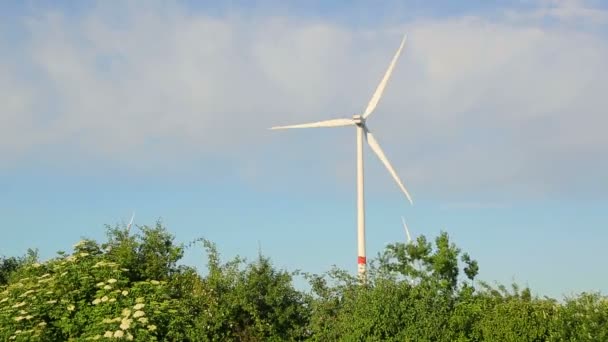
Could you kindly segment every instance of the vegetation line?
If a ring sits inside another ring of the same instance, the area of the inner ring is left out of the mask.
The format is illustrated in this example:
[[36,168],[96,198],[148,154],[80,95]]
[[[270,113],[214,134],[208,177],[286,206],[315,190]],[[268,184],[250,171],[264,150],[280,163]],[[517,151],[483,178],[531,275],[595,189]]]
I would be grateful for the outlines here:
[[[0,341],[78,341],[120,339],[138,341],[498,341],[608,341],[608,298],[598,293],[583,293],[560,302],[554,299],[534,296],[529,288],[520,288],[517,284],[492,286],[476,280],[479,269],[477,262],[450,242],[448,234],[443,232],[431,242],[423,236],[409,244],[397,243],[390,245],[369,264],[367,285],[361,286],[357,278],[336,267],[322,275],[302,273],[311,285],[311,291],[298,291],[293,284],[294,272],[276,269],[268,258],[260,254],[256,260],[247,261],[238,256],[223,262],[213,242],[201,239],[189,244],[176,244],[173,237],[160,222],[153,226],[140,226],[138,232],[117,226],[107,228],[107,242],[84,240],[74,244],[72,253],[60,252],[52,259],[41,262],[33,250],[21,257],[0,257]],[[177,265],[185,250],[202,244],[207,254],[208,274],[200,275],[193,268]]]

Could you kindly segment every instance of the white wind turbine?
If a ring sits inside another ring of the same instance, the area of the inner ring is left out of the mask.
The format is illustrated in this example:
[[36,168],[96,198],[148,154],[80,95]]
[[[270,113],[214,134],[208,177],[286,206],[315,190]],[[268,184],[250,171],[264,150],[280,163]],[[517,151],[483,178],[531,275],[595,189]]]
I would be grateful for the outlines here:
[[278,129],[305,128],[326,127],[355,126],[357,134],[357,216],[358,229],[357,231],[358,243],[358,275],[361,280],[365,282],[366,262],[365,239],[364,185],[363,146],[363,136],[370,147],[387,169],[401,190],[405,195],[411,204],[413,204],[412,198],[403,184],[392,166],[385,155],[379,144],[369,129],[366,123],[367,118],[371,115],[378,103],[404,46],[407,37],[405,34],[396,53],[391,61],[385,74],[363,113],[355,115],[351,118],[342,118],[310,123],[272,127],[273,130]]

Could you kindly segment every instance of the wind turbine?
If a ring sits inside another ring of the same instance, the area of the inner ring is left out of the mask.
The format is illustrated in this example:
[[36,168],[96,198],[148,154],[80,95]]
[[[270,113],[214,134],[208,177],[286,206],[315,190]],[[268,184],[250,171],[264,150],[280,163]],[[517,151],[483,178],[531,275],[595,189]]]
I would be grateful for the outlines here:
[[412,242],[412,239],[409,230],[405,221],[405,220],[403,216],[401,217],[404,228],[406,233],[407,239],[408,244]]
[[381,81],[368,104],[363,114],[357,114],[350,118],[341,118],[309,123],[284,126],[276,126],[271,128],[272,130],[281,129],[327,127],[355,126],[357,135],[356,152],[357,150],[357,217],[358,257],[357,261],[358,265],[358,274],[361,281],[365,282],[366,262],[365,239],[364,184],[363,145],[364,136],[368,145],[384,165],[401,190],[405,195],[411,204],[413,204],[412,198],[403,184],[392,166],[388,160],[375,137],[372,134],[367,125],[366,121],[373,112],[377,105],[380,99],[394,68],[404,46],[407,36],[404,35],[400,45]]

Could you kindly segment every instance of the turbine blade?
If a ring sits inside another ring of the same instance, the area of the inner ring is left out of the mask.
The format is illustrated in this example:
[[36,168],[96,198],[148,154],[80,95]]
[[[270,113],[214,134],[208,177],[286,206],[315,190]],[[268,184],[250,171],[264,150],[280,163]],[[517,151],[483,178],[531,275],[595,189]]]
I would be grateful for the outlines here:
[[310,123],[291,125],[270,127],[271,130],[285,129],[298,128],[306,128],[329,127],[334,127],[345,126],[356,125],[352,119],[331,119],[333,120],[328,120]]
[[400,45],[389,66],[383,78],[378,86],[369,103],[368,104],[366,109],[363,115],[363,118],[367,118],[373,112],[377,105],[382,95],[388,81],[392,73],[398,59],[404,46],[407,37],[408,36],[404,35]]
[[408,228],[405,221],[404,217],[402,215],[402,221],[407,237],[408,243],[411,243],[412,239]]
[[127,231],[129,231],[131,226],[132,226],[133,220],[134,220],[135,212],[133,212],[129,223],[127,226]]
[[413,202],[409,193],[403,184],[392,166],[385,155],[379,144],[370,131],[365,126],[365,136],[369,146],[375,153],[387,169],[404,194],[405,194],[410,203],[413,205]]

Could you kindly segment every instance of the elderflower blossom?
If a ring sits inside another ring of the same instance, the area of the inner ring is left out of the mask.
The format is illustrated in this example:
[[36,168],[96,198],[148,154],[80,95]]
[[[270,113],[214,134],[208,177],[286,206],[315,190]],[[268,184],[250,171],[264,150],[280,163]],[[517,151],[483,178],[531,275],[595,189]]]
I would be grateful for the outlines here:
[[114,332],[113,337],[118,338],[122,338],[124,336],[124,332],[122,330],[118,330]]
[[129,329],[132,321],[132,319],[127,318],[123,318],[121,322],[120,327],[122,330],[126,330]]
[[125,290],[123,290],[122,293],[123,296],[127,296],[129,292]]
[[108,290],[112,289],[112,286],[110,285],[105,285],[103,288],[103,289]]
[[139,311],[136,311],[133,315],[134,318],[138,318],[146,315],[145,314],[143,311],[137,310]]
[[147,327],[149,331],[155,331],[157,327],[154,325],[150,325]]
[[67,306],[67,310],[69,311],[73,311],[75,308],[76,307],[72,304],[71,304]]
[[18,308],[23,306],[26,305],[26,302],[22,302],[15,304],[11,307],[14,308]]
[[127,308],[125,308],[124,310],[123,308],[122,315],[122,316],[127,317],[129,317],[131,314],[131,310]]
[[83,246],[86,242],[86,240],[81,240],[72,246],[74,247],[72,248],[77,248]]
[[141,303],[136,304],[133,308],[133,309],[138,310],[140,310],[144,308],[145,306],[145,304]]
[[29,290],[25,292],[18,297],[23,297],[27,296],[32,293],[36,291],[33,290]]
[[144,317],[142,317],[138,319],[139,322],[143,324],[147,324],[148,322],[148,318]]
[[136,303],[143,303],[145,301],[143,297],[140,297],[136,298]]
[[117,281],[116,279],[112,278],[106,281],[110,284],[116,283]]
[[113,337],[113,332],[111,331],[106,331],[104,335],[104,337],[110,338]]
[[105,302],[109,300],[109,297],[107,296],[103,296],[101,299],[102,302]]
[[96,305],[100,303],[102,301],[98,298],[97,298],[91,303],[94,305]]

